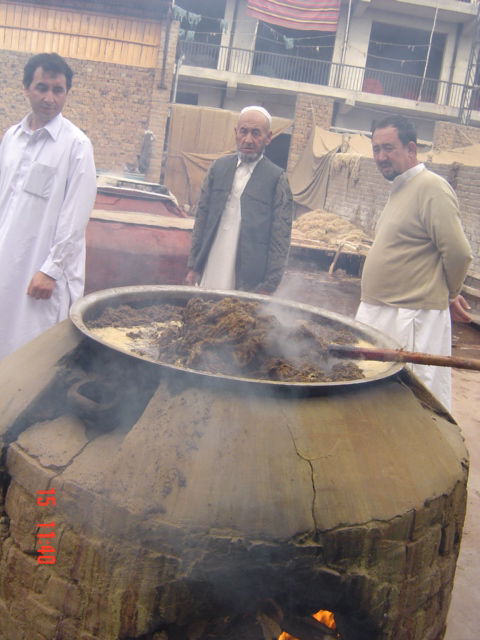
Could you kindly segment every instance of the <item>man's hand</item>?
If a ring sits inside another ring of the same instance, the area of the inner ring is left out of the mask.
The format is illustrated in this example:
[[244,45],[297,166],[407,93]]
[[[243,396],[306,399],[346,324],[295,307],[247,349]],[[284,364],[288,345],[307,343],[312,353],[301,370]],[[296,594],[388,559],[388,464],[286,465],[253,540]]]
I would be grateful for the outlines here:
[[55,279],[39,271],[33,277],[28,287],[27,292],[28,295],[36,299],[50,299],[56,283]]
[[471,308],[467,302],[461,294],[456,297],[450,303],[450,312],[452,321],[467,323],[471,322],[471,316],[465,311]]
[[189,270],[185,278],[185,284],[189,285],[190,286],[194,286],[198,283],[200,279],[200,275],[199,273],[192,270]]

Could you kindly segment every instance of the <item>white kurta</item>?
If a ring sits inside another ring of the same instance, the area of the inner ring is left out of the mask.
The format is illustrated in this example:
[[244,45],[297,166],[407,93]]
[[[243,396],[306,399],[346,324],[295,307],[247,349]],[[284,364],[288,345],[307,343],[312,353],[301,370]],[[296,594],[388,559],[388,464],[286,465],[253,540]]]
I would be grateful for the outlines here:
[[[91,143],[84,133],[60,114],[42,128],[32,132],[28,126],[29,116],[6,132],[0,148],[0,357],[5,356],[67,316],[71,303],[83,294],[85,265],[85,228],[96,196],[96,174]],[[50,300],[35,299],[27,295],[27,288],[33,276],[39,270],[57,280]]]
[[204,288],[228,290],[234,290],[236,286],[236,262],[241,220],[241,207],[240,198],[259,160],[249,163],[239,162],[235,173],[231,191],[227,200],[226,206],[220,220],[216,235],[209,254],[201,279],[200,286]]
[[[427,310],[400,308],[387,305],[377,305],[361,302],[355,319],[371,326],[394,338],[404,350],[428,353],[438,355],[451,355],[451,321],[449,309],[439,310]],[[409,366],[415,374],[448,410],[451,410],[451,369],[447,367],[413,364]]]

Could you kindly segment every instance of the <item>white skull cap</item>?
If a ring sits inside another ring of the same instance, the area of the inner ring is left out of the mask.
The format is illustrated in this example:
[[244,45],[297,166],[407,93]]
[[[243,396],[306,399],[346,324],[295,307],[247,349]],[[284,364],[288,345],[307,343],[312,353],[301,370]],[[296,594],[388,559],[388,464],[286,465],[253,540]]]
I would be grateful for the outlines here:
[[272,118],[270,114],[264,107],[252,105],[253,106],[247,106],[243,108],[240,112],[240,116],[241,115],[249,111],[254,110],[260,112],[267,118],[270,128],[272,124]]

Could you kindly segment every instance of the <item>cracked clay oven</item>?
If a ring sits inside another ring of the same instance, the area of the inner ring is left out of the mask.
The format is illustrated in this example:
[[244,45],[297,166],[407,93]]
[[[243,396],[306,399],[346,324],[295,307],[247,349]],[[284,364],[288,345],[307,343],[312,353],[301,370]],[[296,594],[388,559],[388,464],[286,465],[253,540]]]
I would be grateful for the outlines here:
[[[0,639],[5,640],[158,640],[222,638],[264,640],[266,628],[258,624],[258,613],[267,601],[284,613],[277,620],[278,630],[288,630],[282,621],[303,618],[320,609],[333,611],[341,640],[442,640],[444,633],[466,503],[467,455],[458,426],[404,368],[364,384],[326,385],[309,394],[287,385],[249,384],[168,368],[112,349],[78,330],[71,321],[64,321],[0,363],[3,510],[0,567]],[[39,563],[42,525],[54,523],[55,536],[48,540],[54,562]],[[38,502],[38,491],[54,490],[55,502]],[[160,287],[151,287],[152,300],[163,297]],[[228,631],[215,635],[221,624],[229,624]],[[301,640],[320,637],[306,631]]]

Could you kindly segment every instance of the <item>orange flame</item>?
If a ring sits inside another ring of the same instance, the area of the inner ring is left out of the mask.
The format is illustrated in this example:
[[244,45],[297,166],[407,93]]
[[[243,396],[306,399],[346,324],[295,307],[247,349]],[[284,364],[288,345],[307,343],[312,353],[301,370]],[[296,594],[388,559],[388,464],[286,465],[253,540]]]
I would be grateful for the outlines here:
[[[333,612],[325,610],[320,610],[311,616],[326,626],[332,629],[336,630],[336,625]],[[278,639],[279,640],[300,640],[286,632],[282,632]]]
[[312,615],[316,620],[324,624],[328,627],[335,630],[336,629],[336,625],[333,612],[325,610],[320,610]]

